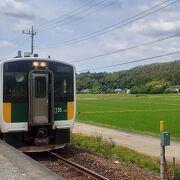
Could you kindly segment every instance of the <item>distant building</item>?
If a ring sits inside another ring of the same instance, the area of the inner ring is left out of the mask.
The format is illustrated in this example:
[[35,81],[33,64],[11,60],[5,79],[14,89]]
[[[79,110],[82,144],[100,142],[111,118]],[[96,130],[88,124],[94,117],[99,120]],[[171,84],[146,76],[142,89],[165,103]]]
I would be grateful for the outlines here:
[[89,93],[91,91],[88,89],[83,89],[79,92],[84,93]]
[[124,91],[122,89],[118,88],[117,88],[113,91],[117,93],[122,93]]
[[174,93],[179,93],[180,91],[180,85],[175,85],[177,86],[173,86],[166,89],[166,91]]
[[176,86],[172,86],[178,89],[180,89],[180,85],[174,85]]
[[127,89],[126,92],[128,94],[132,93],[131,92],[131,90]]

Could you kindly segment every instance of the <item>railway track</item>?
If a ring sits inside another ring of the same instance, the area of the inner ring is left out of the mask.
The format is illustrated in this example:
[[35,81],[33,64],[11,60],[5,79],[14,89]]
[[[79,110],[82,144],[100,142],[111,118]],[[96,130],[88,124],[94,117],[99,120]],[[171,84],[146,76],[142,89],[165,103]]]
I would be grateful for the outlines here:
[[101,180],[109,180],[109,179],[101,175],[96,173],[96,172],[90,170],[84,167],[69,160],[64,158],[53,152],[49,151],[47,151],[48,153],[55,157],[60,161],[66,164],[66,165],[70,166],[74,169],[75,169],[80,172],[82,173],[87,177],[91,177],[92,179]]
[[105,159],[104,158],[93,155],[81,150],[78,148],[71,145],[64,148],[66,149],[62,149],[51,151],[46,151],[39,153],[38,152],[24,153],[52,171],[68,180],[94,180],[98,179],[98,180],[117,179],[132,180],[130,179],[139,180],[159,179],[159,178],[158,174],[150,173],[145,170],[132,166],[128,166],[124,164],[115,164],[115,163]]

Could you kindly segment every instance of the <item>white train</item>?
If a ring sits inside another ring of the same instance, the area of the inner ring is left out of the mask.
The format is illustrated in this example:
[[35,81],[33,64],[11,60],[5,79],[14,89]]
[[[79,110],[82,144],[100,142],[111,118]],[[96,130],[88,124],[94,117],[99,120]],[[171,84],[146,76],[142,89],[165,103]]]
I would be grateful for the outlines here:
[[24,57],[18,56],[14,58],[0,61],[0,138],[11,145],[23,151],[40,151],[58,148],[61,147],[70,142],[70,128],[72,128],[74,124],[76,109],[76,102],[75,69],[72,65],[49,58],[40,58],[35,55],[32,57]]

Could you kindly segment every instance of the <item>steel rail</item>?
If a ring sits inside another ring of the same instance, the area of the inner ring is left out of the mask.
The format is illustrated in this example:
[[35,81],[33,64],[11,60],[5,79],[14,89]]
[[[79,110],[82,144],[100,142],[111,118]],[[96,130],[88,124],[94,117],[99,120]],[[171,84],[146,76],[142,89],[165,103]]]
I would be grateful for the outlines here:
[[73,166],[71,167],[75,168],[80,171],[84,174],[91,176],[91,177],[96,179],[99,180],[109,180],[109,179],[105,177],[90,170],[80,165],[75,163],[60,156],[53,152],[49,151],[46,152],[48,152],[56,157],[68,165]]

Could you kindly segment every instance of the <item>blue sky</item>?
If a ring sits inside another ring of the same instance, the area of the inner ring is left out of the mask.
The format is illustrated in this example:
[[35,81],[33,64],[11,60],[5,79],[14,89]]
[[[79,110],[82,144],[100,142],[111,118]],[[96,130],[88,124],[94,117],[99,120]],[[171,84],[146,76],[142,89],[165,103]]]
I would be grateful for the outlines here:
[[[37,33],[34,42],[35,48],[34,52],[45,58],[49,55],[54,59],[57,59],[62,61],[69,62],[86,59],[85,61],[78,62],[74,62],[78,73],[83,70],[96,69],[91,72],[109,72],[125,70],[136,66],[158,62],[165,62],[179,59],[180,53],[175,54],[168,56],[135,63],[98,69],[97,68],[142,59],[167,53],[175,52],[180,50],[180,36],[175,37],[149,45],[109,55],[87,60],[86,58],[126,48],[140,44],[149,42],[180,33],[180,2],[173,0],[143,0],[50,0],[2,0],[0,3],[0,26],[1,30],[0,37],[0,50],[1,58],[9,58],[16,55],[18,48],[24,52],[30,51],[30,36],[22,34],[22,30],[27,30],[33,25]],[[156,8],[165,6],[172,3],[173,4],[156,12],[132,22],[125,20],[164,2],[164,4]],[[93,36],[95,32],[104,32],[104,29],[110,31],[97,36]],[[113,29],[110,27],[118,22],[120,27]],[[85,37],[86,40],[80,40]],[[86,37],[90,37],[87,41]]]

